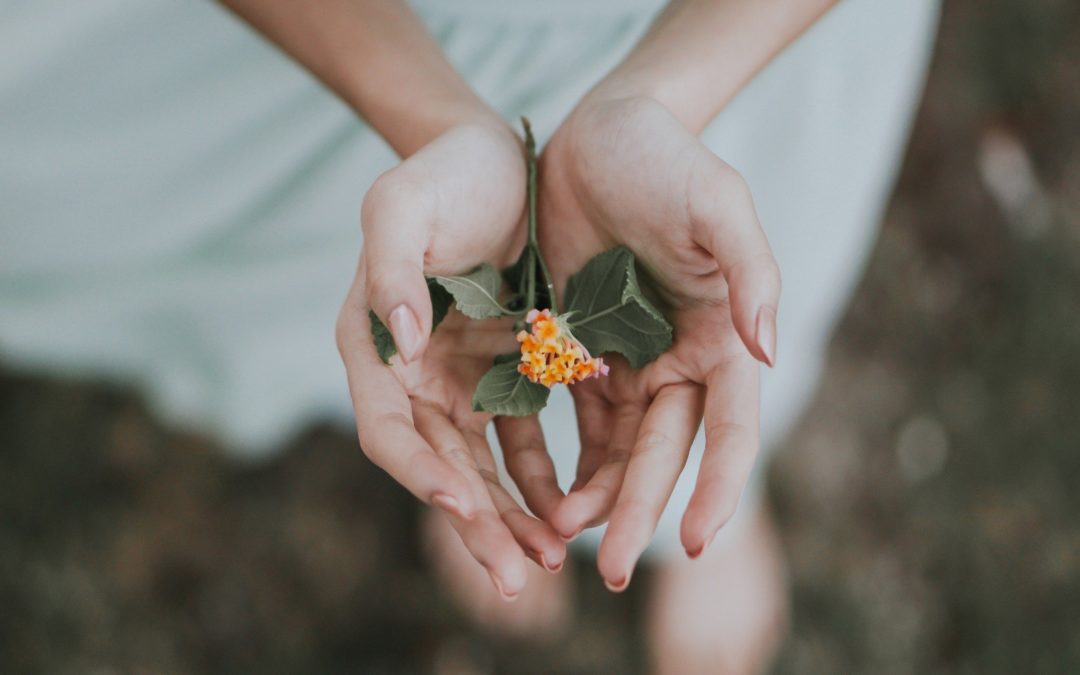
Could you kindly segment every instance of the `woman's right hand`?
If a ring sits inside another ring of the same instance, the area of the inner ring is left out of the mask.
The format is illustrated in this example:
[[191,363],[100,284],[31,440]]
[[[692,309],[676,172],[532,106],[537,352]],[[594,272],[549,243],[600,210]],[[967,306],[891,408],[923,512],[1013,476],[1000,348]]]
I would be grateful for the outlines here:
[[[511,262],[524,243],[525,166],[522,142],[508,126],[501,122],[455,126],[378,179],[366,195],[362,212],[364,247],[356,276],[338,318],[337,341],[347,372],[361,446],[368,457],[418,498],[443,510],[473,556],[487,569],[503,598],[512,599],[524,588],[526,555],[550,571],[558,571],[566,557],[565,545],[548,524],[526,514],[499,482],[485,431],[492,415],[472,411],[471,394],[495,355],[517,349],[509,320],[472,321],[453,310],[432,334],[432,308],[424,274],[458,274],[486,261],[501,267]],[[536,417],[499,419],[497,426],[505,453],[548,461]],[[391,331],[399,352],[389,367],[380,361],[370,332],[369,307]]]

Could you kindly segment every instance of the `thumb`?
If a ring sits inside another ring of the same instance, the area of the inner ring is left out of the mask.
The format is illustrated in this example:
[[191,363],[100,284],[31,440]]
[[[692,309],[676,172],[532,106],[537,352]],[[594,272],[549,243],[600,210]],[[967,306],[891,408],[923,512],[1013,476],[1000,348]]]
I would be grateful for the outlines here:
[[735,329],[751,354],[766,365],[772,366],[775,360],[777,335],[776,317],[781,287],[780,271],[757,216],[748,185],[740,174],[713,154],[708,152],[709,156],[704,165],[709,168],[696,175],[688,193],[691,224],[694,239],[715,258],[728,286],[730,309]]
[[426,201],[419,189],[391,170],[379,178],[365,195],[361,215],[361,223],[364,235],[363,263],[369,306],[390,330],[397,348],[404,362],[415,361],[426,348],[432,328],[432,307],[423,268],[430,223]]

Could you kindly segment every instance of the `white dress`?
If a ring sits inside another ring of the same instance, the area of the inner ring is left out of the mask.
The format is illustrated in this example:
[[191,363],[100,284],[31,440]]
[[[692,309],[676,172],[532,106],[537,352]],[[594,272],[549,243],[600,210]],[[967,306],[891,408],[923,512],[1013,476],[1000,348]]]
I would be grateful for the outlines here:
[[[155,410],[172,423],[214,433],[238,454],[265,455],[312,420],[335,420],[351,427],[352,412],[333,337],[335,315],[353,274],[361,241],[357,215],[363,194],[375,177],[395,163],[395,156],[374,132],[291,61],[214,3],[158,0],[0,0],[0,358],[8,368],[118,380],[139,387]],[[703,141],[746,176],[784,276],[777,368],[765,373],[762,425],[766,451],[782,437],[814,391],[832,326],[861,271],[898,164],[928,58],[937,14],[937,0],[845,0],[758,76],[703,134]],[[527,113],[543,141],[577,101],[638,39],[662,3],[653,0],[421,0],[413,3],[452,61],[481,94],[510,120]],[[571,478],[578,444],[568,395],[560,390],[542,415],[562,478]],[[700,438],[659,530],[656,549],[673,548],[700,454]]]

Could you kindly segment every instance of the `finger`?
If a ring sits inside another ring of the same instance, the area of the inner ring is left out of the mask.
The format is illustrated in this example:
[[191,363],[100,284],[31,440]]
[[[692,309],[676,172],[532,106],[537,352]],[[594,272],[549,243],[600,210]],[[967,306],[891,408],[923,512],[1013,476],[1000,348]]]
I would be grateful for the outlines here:
[[607,587],[614,592],[626,589],[638,559],[647,547],[686,461],[692,443],[701,422],[704,393],[700,386],[692,384],[664,386],[653,400],[643,420],[610,521],[598,553],[598,567]]
[[688,192],[689,215],[694,239],[715,258],[728,285],[732,319],[738,333],[751,354],[766,365],[773,366],[776,354],[776,316],[781,287],[779,268],[757,216],[749,188],[739,173],[703,147],[705,155],[700,164],[705,170],[696,172]]
[[419,402],[413,407],[417,430],[432,446],[438,454],[459,469],[470,481],[478,508],[472,520],[449,516],[451,524],[461,537],[463,543],[476,560],[487,569],[497,590],[506,599],[513,600],[524,587],[526,576],[524,554],[507,525],[499,515],[489,495],[485,481],[481,476],[466,438],[443,412],[428,404]]
[[547,450],[539,419],[535,416],[515,417],[501,416],[495,418],[495,427],[503,453],[507,471],[520,491],[527,506],[538,517],[547,521],[564,496],[558,485],[554,465]]
[[337,335],[338,344],[346,369],[349,389],[353,403],[359,440],[362,449],[369,459],[421,500],[466,518],[471,517],[476,505],[471,486],[461,473],[437,455],[414,427],[411,404],[399,380],[378,358],[371,340],[367,312],[360,293],[351,294],[338,318]]
[[466,430],[464,434],[480,468],[480,475],[485,479],[490,497],[498,513],[526,555],[550,572],[557,572],[562,568],[566,554],[565,544],[548,524],[526,513],[499,480],[490,446],[484,434],[476,431]]
[[600,385],[587,382],[575,384],[573,394],[580,444],[580,449],[575,478],[569,492],[574,492],[583,487],[603,463],[611,438],[613,412],[610,403],[596,389]]
[[367,280],[367,298],[374,312],[390,330],[401,358],[406,362],[417,359],[426,347],[432,328],[432,307],[423,268],[430,214],[424,192],[404,172],[394,169],[380,176],[366,193],[362,206],[361,221],[364,234],[363,254]]
[[681,530],[682,542],[690,558],[698,557],[718,531],[735,513],[742,491],[753,468],[759,446],[759,367],[746,356],[734,358],[719,365],[708,377],[704,414],[706,446],[695,488],[682,521]]
[[606,518],[619,493],[632,448],[635,443],[645,408],[635,402],[619,406],[614,412],[610,440],[603,462],[584,486],[566,496],[553,515],[552,524],[556,531],[566,540],[572,540],[585,528],[601,524]]

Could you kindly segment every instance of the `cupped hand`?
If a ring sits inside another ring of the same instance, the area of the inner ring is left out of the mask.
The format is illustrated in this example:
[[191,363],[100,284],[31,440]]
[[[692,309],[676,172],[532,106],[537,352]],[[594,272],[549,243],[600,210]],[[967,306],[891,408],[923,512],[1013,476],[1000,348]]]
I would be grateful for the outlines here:
[[698,556],[733,513],[758,451],[759,387],[758,361],[771,365],[775,357],[775,318],[780,289],[779,271],[757,219],[748,187],[739,174],[700,143],[664,106],[649,98],[592,99],[587,97],[556,133],[540,157],[540,241],[559,288],[594,254],[620,244],[629,247],[655,282],[675,329],[672,348],[647,366],[634,371],[621,358],[612,358],[611,376],[573,385],[581,445],[575,485],[548,519],[562,536],[570,539],[584,528],[610,521],[598,554],[598,568],[610,589],[623,590],[650,539],[686,461],[691,444],[704,417],[706,447],[693,495],[681,522],[681,541],[690,557]]
[[[432,335],[432,308],[424,274],[460,274],[483,262],[506,265],[524,242],[523,216],[525,171],[522,143],[508,127],[497,125],[469,125],[452,128],[377,180],[363,200],[364,247],[355,280],[338,317],[337,342],[346,367],[363,452],[418,498],[443,510],[473,556],[486,567],[500,593],[509,600],[519,593],[525,582],[525,555],[555,572],[565,559],[565,545],[549,525],[525,513],[499,483],[485,430],[491,415],[472,411],[471,396],[479,377],[491,366],[493,356],[517,348],[507,320],[472,321],[452,310]],[[371,334],[369,308],[389,327],[399,352],[389,368],[380,361]],[[540,431],[534,419],[517,423],[514,434],[504,434],[508,453],[534,446]]]

